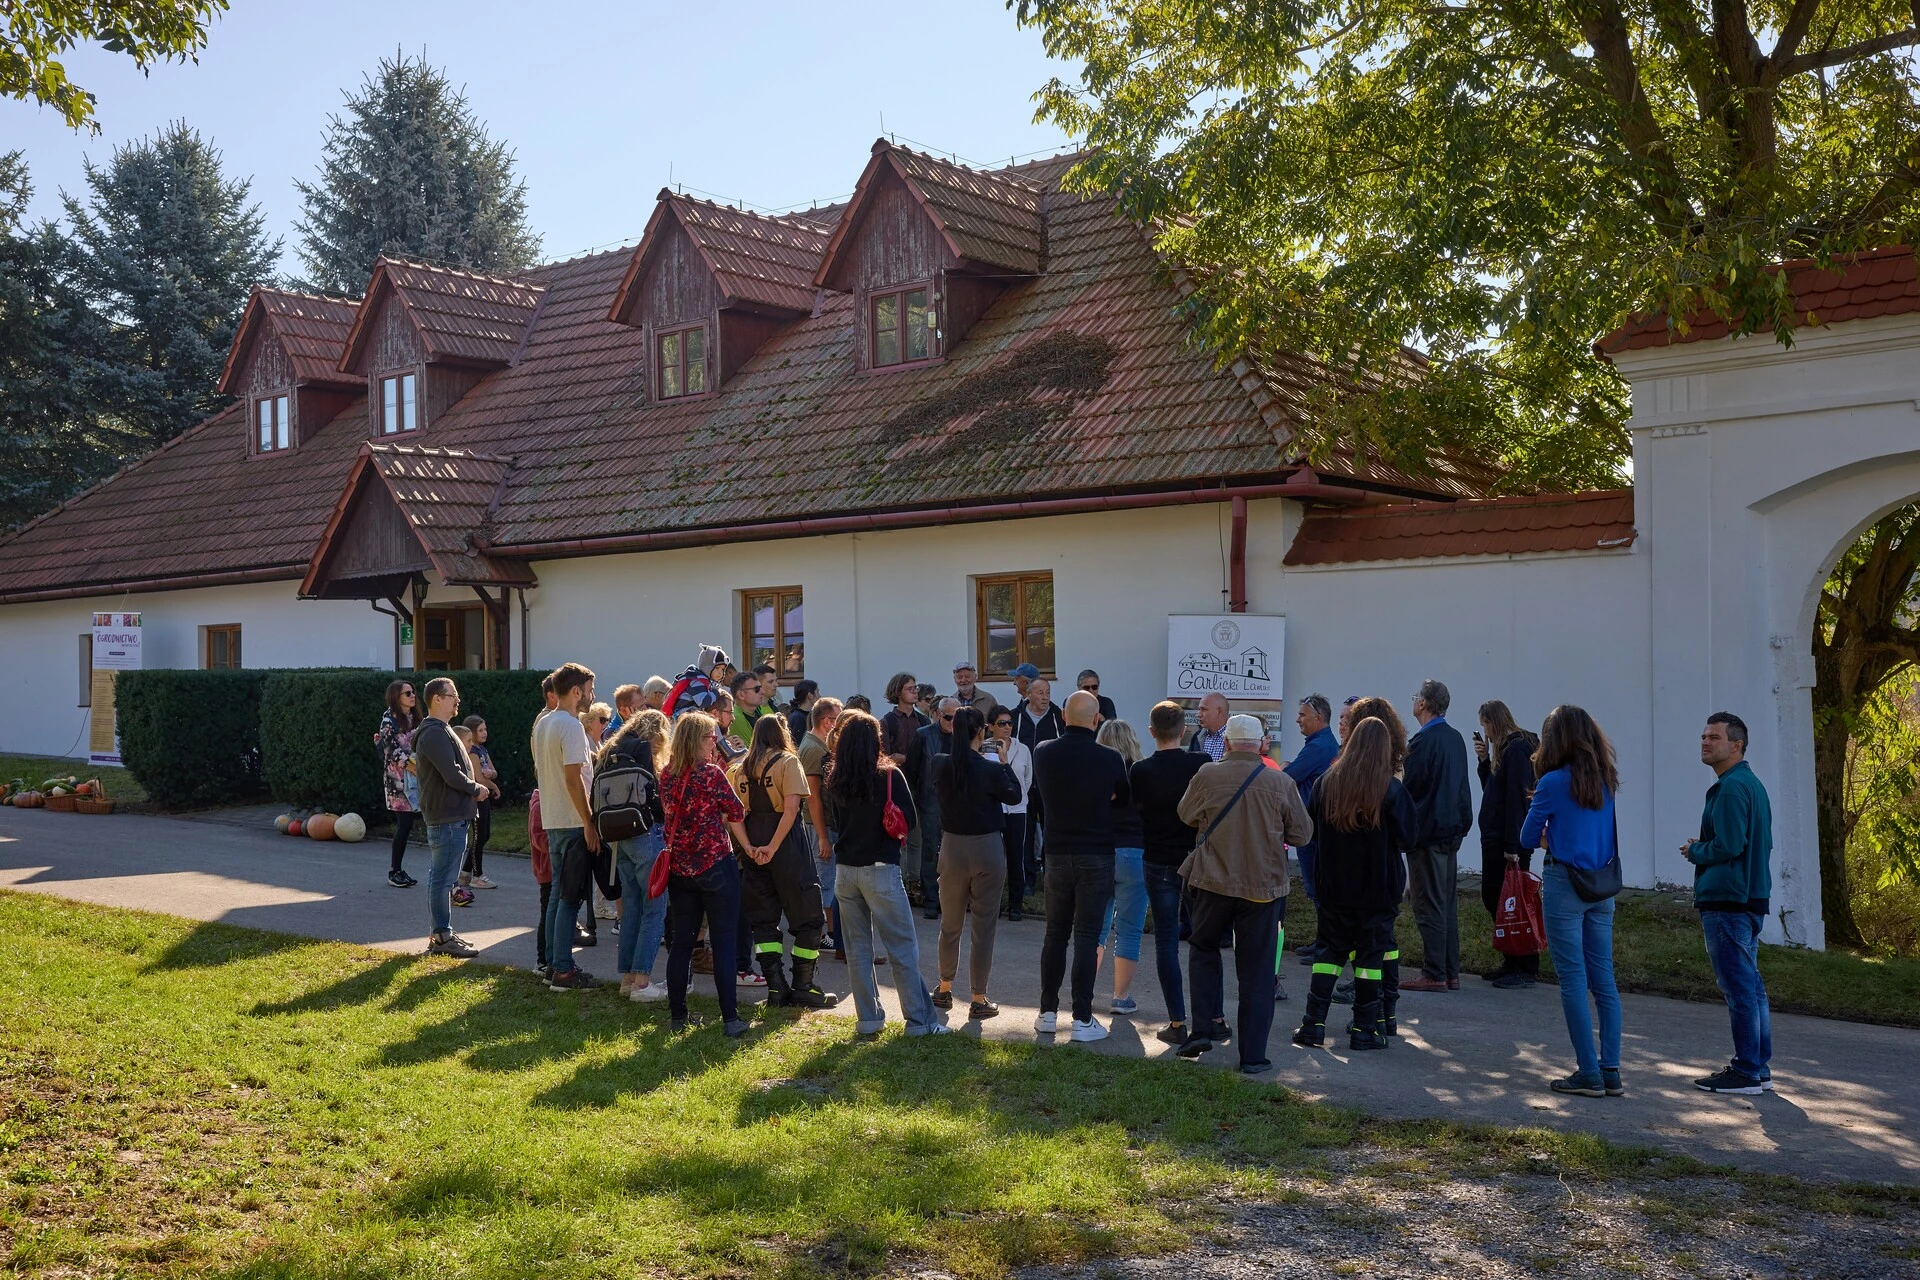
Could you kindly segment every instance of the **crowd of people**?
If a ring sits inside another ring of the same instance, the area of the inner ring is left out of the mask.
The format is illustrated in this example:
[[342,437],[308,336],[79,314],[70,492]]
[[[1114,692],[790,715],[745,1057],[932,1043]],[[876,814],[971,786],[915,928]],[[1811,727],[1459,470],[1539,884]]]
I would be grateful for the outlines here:
[[[1291,955],[1311,973],[1295,1046],[1324,1046],[1334,1005],[1345,1004],[1348,1048],[1380,1051],[1394,1040],[1401,995],[1460,989],[1459,852],[1478,827],[1482,894],[1497,919],[1518,918],[1535,896],[1576,1065],[1552,1090],[1591,1097],[1621,1096],[1621,1010],[1611,955],[1614,899],[1623,885],[1614,808],[1619,782],[1612,743],[1585,709],[1560,705],[1530,734],[1499,700],[1480,705],[1471,744],[1448,720],[1449,689],[1429,679],[1411,697],[1412,732],[1386,698],[1305,696],[1296,709],[1303,745],[1291,760],[1276,760],[1267,724],[1208,693],[1190,730],[1186,707],[1164,700],[1147,713],[1147,745],[1085,670],[1061,703],[1035,667],[1012,672],[1017,698],[1003,706],[962,661],[944,697],[903,671],[887,682],[881,714],[861,695],[836,700],[803,679],[784,703],[772,668],[738,671],[722,649],[707,645],[680,677],[618,687],[610,704],[595,701],[595,673],[569,662],[547,676],[530,743],[537,783],[528,820],[541,904],[535,959],[545,984],[561,993],[602,987],[575,959],[605,917],[617,920],[620,995],[667,1004],[675,1031],[701,1024],[688,1002],[694,973],[710,973],[725,1035],[742,1035],[741,988],[764,989],[768,1004],[823,1010],[840,1000],[822,986],[821,960],[844,962],[859,1037],[876,1037],[886,1023],[878,972],[889,967],[908,1036],[946,1034],[965,944],[967,1017],[984,1021],[1001,1013],[990,992],[999,920],[1021,921],[1033,888],[1044,902],[1036,1031],[1091,1043],[1110,1034],[1094,1012],[1096,978],[1111,948],[1116,1018],[1139,1010],[1131,991],[1149,916],[1168,1021],[1156,1035],[1189,1059],[1232,1044],[1245,1074],[1268,1072],[1274,1005],[1289,998],[1281,964]],[[1769,1008],[1755,961],[1771,892],[1768,795],[1744,761],[1748,729],[1735,714],[1714,713],[1701,736],[1701,761],[1715,772],[1697,837],[1686,842],[1706,949],[1731,1015],[1735,1055],[1725,1069],[1695,1083],[1713,1093],[1771,1090]],[[476,952],[452,927],[453,909],[491,885],[481,864],[490,805],[501,798],[482,720],[462,720],[453,679],[393,683],[378,735],[395,827],[390,884],[413,886],[401,864],[416,813],[426,825],[432,953],[465,958]],[[1317,936],[1285,945],[1291,850],[1314,910]],[[1510,945],[1486,979],[1501,990],[1532,986],[1540,972],[1535,948]],[[1395,930],[1407,903],[1422,942],[1421,968],[1402,980]],[[915,906],[939,926],[932,987],[923,976]],[[1239,997],[1231,1020],[1224,1005],[1224,952],[1231,950]]]

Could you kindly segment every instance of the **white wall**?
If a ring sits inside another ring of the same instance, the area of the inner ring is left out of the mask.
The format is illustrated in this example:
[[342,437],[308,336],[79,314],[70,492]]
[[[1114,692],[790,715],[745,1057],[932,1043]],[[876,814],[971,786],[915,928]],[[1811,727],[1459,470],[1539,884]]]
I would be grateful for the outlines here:
[[297,582],[268,583],[0,606],[0,751],[67,756],[85,752],[88,711],[80,705],[79,636],[89,632],[93,611],[140,611],[143,615],[143,660],[148,668],[193,668],[200,664],[200,626],[238,623],[242,629],[242,660],[246,667],[343,666],[391,666],[393,659],[392,619],[373,613],[365,602],[303,602],[296,599]]

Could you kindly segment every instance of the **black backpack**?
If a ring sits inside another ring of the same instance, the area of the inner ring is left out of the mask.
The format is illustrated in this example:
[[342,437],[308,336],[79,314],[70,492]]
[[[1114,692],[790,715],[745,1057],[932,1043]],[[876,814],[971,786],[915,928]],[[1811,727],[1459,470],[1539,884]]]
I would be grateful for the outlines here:
[[655,774],[643,766],[616,758],[609,766],[594,775],[589,799],[595,828],[603,842],[636,839],[664,820]]

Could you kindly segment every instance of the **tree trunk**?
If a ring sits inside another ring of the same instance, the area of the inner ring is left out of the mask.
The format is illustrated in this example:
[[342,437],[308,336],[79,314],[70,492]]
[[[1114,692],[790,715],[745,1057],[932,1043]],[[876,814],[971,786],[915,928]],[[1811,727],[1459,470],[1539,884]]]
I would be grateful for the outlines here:
[[1828,680],[1827,662],[1817,662],[1819,680],[1814,691],[1814,764],[1822,908],[1827,943],[1857,949],[1863,942],[1853,911],[1846,853],[1849,833],[1845,788],[1850,716],[1827,701],[1838,682]]

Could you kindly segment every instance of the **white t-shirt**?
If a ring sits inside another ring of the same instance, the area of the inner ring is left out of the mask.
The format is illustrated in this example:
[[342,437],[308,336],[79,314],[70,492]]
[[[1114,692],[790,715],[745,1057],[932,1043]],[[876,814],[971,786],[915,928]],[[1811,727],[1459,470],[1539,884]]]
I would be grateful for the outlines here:
[[541,794],[542,826],[549,831],[586,826],[586,817],[578,812],[566,779],[566,765],[581,765],[583,789],[591,788],[590,752],[584,726],[576,715],[555,712],[540,719],[533,729],[532,744],[537,783]]

